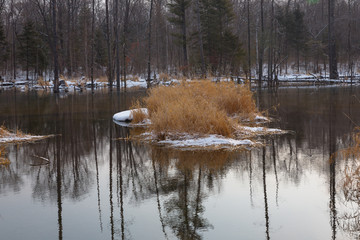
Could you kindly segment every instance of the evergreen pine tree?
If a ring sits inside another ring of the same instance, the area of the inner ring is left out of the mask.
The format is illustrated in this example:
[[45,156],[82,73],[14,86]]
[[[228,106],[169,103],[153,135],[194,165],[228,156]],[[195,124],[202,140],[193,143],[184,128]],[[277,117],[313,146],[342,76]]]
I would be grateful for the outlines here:
[[228,70],[226,67],[231,67],[233,71],[240,66],[240,58],[244,55],[239,38],[232,33],[231,25],[234,18],[234,14],[232,10],[232,3],[228,0],[200,0],[201,6],[200,12],[202,29],[204,38],[204,46],[205,54],[213,72],[220,71],[224,72]]
[[299,61],[300,56],[300,52],[302,49],[306,50],[306,44],[307,40],[306,35],[306,26],[304,20],[304,13],[300,9],[298,5],[294,10],[287,12],[289,13],[284,13],[280,11],[277,17],[280,24],[284,30],[286,38],[286,40],[291,47],[296,51],[297,66],[299,72],[300,59]]
[[174,34],[174,36],[178,38],[179,42],[182,47],[184,60],[184,74],[185,76],[187,71],[186,69],[188,64],[187,45],[187,34],[186,15],[186,11],[187,9],[190,5],[190,0],[174,0],[173,3],[169,3],[169,11],[173,14],[169,19],[169,21],[180,28],[180,34]]
[[38,73],[42,71],[46,66],[46,59],[44,51],[44,48],[42,48],[41,39],[40,39],[32,21],[27,21],[24,26],[23,31],[18,38],[19,42],[18,55],[19,60],[25,69],[26,73],[26,79],[29,80],[29,73],[30,69],[34,69]]

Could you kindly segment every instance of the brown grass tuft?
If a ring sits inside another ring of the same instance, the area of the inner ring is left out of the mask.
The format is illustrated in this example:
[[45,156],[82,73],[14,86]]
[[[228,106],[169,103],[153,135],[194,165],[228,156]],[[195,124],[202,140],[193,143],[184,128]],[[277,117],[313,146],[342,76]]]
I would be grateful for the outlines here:
[[144,120],[148,118],[148,117],[147,113],[143,111],[141,105],[142,105],[138,99],[130,108],[131,110],[132,108],[132,115],[133,119],[132,122],[135,123],[140,123],[144,122]]
[[[207,134],[217,134],[225,136],[231,136],[234,131],[234,126],[237,121],[246,118],[251,118],[257,111],[255,103],[252,97],[252,93],[247,85],[238,85],[232,82],[220,83],[214,83],[207,81],[201,81],[197,82],[189,83],[184,82],[181,84],[171,87],[165,87],[161,86],[150,90],[149,97],[145,98],[145,103],[149,111],[149,117],[152,123],[151,128],[159,137],[170,132],[174,133],[181,132]],[[236,120],[231,117],[237,116]]]

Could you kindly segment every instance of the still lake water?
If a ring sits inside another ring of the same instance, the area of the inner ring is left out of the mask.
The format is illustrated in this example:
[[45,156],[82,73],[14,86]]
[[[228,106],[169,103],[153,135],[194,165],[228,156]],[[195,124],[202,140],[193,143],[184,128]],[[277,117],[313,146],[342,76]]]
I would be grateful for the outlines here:
[[[347,201],[344,194],[345,169],[357,160],[345,160],[338,156],[329,161],[331,154],[350,145],[350,134],[360,119],[360,87],[325,87],[321,88],[291,88],[258,92],[256,98],[261,109],[268,110],[275,119],[271,126],[294,131],[290,134],[267,138],[265,147],[234,152],[224,151],[184,151],[122,140],[137,130],[121,127],[113,123],[112,114],[127,109],[133,99],[145,96],[145,91],[108,94],[106,90],[97,92],[93,95],[85,92],[58,96],[42,92],[23,93],[11,91],[0,92],[0,122],[10,129],[17,129],[34,134],[59,134],[58,136],[34,143],[7,146],[7,156],[12,163],[8,166],[0,166],[0,239],[198,239],[321,239],[358,239],[360,230],[359,201]],[[51,164],[45,164],[34,155],[49,158]]]

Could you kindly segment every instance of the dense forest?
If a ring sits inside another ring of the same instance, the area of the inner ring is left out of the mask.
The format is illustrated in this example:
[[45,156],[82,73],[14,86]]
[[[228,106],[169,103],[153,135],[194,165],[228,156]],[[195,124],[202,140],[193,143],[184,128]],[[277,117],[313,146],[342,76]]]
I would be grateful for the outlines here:
[[280,74],[296,72],[301,73],[328,74],[332,78],[338,78],[338,72],[351,77],[357,70],[357,61],[360,55],[360,1],[353,0],[185,0],[0,0],[0,71],[2,76],[13,80],[21,77],[28,79],[37,79],[40,75],[57,80],[61,76],[70,78],[83,77],[90,79],[106,76],[110,84],[118,85],[129,75],[142,75],[150,81],[154,73],[161,73],[187,77],[212,75],[216,76],[243,75],[249,78],[272,81]]

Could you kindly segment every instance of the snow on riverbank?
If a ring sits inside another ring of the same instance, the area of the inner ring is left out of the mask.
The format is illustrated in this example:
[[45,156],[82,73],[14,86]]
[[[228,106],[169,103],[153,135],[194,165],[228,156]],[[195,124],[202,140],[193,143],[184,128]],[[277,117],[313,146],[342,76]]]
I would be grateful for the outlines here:
[[[278,80],[279,86],[287,86],[319,85],[342,84],[360,84],[360,74],[354,75],[352,80],[348,75],[340,75],[338,79],[329,79],[328,76],[323,76],[319,74],[298,74],[293,73],[285,75],[279,75]],[[52,80],[40,81],[25,80],[26,78],[20,75],[15,82],[6,78],[4,82],[0,82],[0,89],[9,89],[16,87],[22,91],[33,90],[52,90],[54,86]],[[80,77],[71,80],[65,79],[60,79],[60,85],[59,90],[62,92],[73,92],[90,90],[93,84],[84,77]],[[128,89],[147,88],[147,82],[144,77],[132,76],[131,74],[126,82],[126,88]],[[159,74],[157,74],[157,79],[151,82],[152,86],[163,85],[167,86],[180,83],[182,81],[200,81],[197,79],[186,79],[180,80],[180,76],[179,78],[174,77],[166,79],[161,79]],[[234,76],[230,77],[219,77],[207,78],[211,81],[216,82],[227,82],[231,81],[243,83],[246,81],[245,76]],[[109,84],[106,78],[94,79],[94,88],[99,89],[108,88]],[[252,78],[252,83],[255,87],[258,81],[254,78]],[[263,84],[264,87],[268,84],[265,78]],[[124,83],[121,82],[120,90],[124,88]],[[116,82],[113,82],[113,88],[117,88]]]
[[148,109],[146,108],[139,108],[141,109],[136,109],[123,111],[115,114],[113,116],[113,120],[120,122],[131,122],[133,119],[133,111],[140,111],[148,115]]
[[266,134],[279,134],[284,133],[284,131],[280,129],[271,128],[261,127],[253,127],[243,126],[239,126],[239,131],[240,131],[245,134],[253,134],[255,133],[263,135]]

